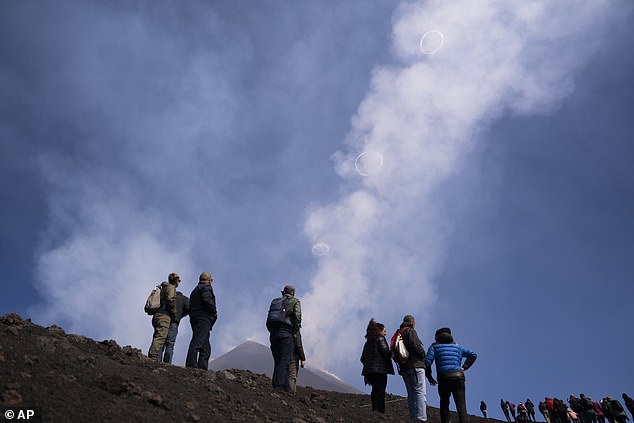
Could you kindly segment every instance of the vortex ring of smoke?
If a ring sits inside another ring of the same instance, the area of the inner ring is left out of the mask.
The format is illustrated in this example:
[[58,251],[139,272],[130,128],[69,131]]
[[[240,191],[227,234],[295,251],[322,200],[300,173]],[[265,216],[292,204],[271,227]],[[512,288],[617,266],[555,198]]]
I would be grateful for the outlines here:
[[[440,31],[436,30],[432,30],[425,32],[421,38],[419,45],[420,45],[420,51],[424,54],[429,55],[433,54],[439,50],[442,46],[444,42],[444,37],[442,33]],[[425,49],[424,45],[423,45],[426,37],[430,36],[432,34],[438,34],[440,37],[440,41],[437,47],[433,49]]]
[[313,254],[319,256],[323,256],[329,253],[330,249],[328,245],[324,243],[320,242],[313,245],[311,250]]
[[[363,176],[370,176],[375,174],[379,172],[383,165],[383,156],[379,153],[375,151],[365,151],[359,154],[355,160],[355,167],[358,173]],[[363,156],[367,156],[366,159],[372,156],[378,159],[378,165],[375,166],[375,169],[367,169],[367,163],[364,164],[363,160]],[[359,165],[359,164],[361,164],[361,169]]]

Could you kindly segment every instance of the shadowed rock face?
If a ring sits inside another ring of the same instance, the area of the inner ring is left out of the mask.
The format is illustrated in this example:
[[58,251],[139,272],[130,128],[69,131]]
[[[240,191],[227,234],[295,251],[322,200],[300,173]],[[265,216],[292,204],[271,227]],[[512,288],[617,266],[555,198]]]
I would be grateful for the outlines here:
[[[204,371],[163,364],[150,360],[139,350],[130,346],[122,347],[112,340],[98,342],[82,336],[66,334],[60,327],[43,328],[13,314],[0,316],[0,412],[21,407],[35,409],[36,415],[31,421],[56,422],[199,422],[327,422],[356,422],[377,420],[378,415],[371,413],[369,395],[335,392],[299,387],[296,396],[272,390],[270,377],[245,370]],[[388,395],[387,413],[379,419],[390,422],[407,422],[407,405],[403,398]],[[438,409],[429,407],[428,414],[430,423],[439,423]],[[482,423],[480,418],[472,417],[472,423]],[[258,343],[260,349],[269,350]]]
[[[255,341],[246,341],[225,354],[213,360],[210,364],[211,370],[240,369],[249,370],[255,373],[262,373],[271,378],[274,364],[270,348]],[[298,386],[311,387],[324,390],[348,393],[363,393],[362,391],[323,371],[308,366],[300,370],[298,376]]]

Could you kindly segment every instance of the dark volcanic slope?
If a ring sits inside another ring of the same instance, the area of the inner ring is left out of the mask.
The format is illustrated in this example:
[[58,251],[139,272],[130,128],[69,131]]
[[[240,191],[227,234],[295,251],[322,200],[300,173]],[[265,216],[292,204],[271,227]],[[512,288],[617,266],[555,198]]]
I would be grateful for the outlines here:
[[[113,341],[97,342],[79,335],[67,335],[60,327],[43,328],[13,314],[0,316],[0,373],[1,417],[7,409],[36,408],[36,421],[55,422],[229,422],[233,421],[266,422],[351,422],[372,421],[407,422],[406,402],[402,398],[391,397],[384,417],[370,412],[368,395],[338,393],[300,387],[296,396],[272,391],[269,377],[242,370],[208,372],[157,363],[149,360],[137,349],[128,346],[121,348]],[[439,423],[438,410],[429,407],[430,423]],[[472,423],[482,423],[483,419],[472,417]]]

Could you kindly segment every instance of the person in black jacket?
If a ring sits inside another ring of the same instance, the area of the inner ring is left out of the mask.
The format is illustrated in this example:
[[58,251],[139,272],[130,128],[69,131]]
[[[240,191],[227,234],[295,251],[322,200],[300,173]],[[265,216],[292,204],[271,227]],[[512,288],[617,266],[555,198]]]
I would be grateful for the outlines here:
[[182,318],[188,316],[189,312],[189,298],[183,295],[180,291],[176,291],[176,314],[172,317],[163,349],[162,361],[166,363],[172,363],[173,351],[178,332],[179,323]]
[[209,340],[211,331],[217,319],[217,313],[215,296],[211,285],[213,281],[212,275],[207,272],[202,272],[199,278],[199,282],[190,295],[190,322],[192,329],[192,337],[189,347],[186,360],[186,367],[191,367],[208,370],[208,362],[211,355],[211,348]]
[[372,411],[385,412],[385,394],[387,383],[387,374],[394,374],[394,370],[391,358],[390,349],[385,338],[386,330],[384,325],[371,319],[366,330],[366,340],[360,360],[363,364],[362,374],[367,384],[371,385],[372,389],[371,394]]
[[[398,364],[399,373],[402,377],[408,394],[407,398],[409,415],[412,420],[427,421],[427,410],[425,375],[431,382],[436,383],[430,372],[426,372],[425,365],[426,351],[415,330],[415,318],[411,315],[406,315],[399,329],[405,345],[409,353],[407,360],[402,364]],[[393,344],[390,348],[394,348]],[[394,340],[397,334],[392,339]]]
[[486,420],[488,418],[487,415],[487,406],[485,402],[483,401],[481,401],[480,408],[480,410]]

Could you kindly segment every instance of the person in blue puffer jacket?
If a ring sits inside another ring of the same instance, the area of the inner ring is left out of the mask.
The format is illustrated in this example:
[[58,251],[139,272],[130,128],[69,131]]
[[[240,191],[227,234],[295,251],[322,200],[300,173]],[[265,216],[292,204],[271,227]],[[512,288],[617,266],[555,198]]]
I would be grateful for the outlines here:
[[[436,366],[438,382],[437,381],[440,400],[440,409],[441,423],[448,423],[450,420],[449,408],[450,396],[453,396],[459,419],[459,423],[468,423],[469,420],[466,407],[465,382],[464,372],[473,365],[477,357],[476,353],[465,347],[455,343],[451,334],[451,329],[446,327],[437,330],[435,336],[435,343],[430,346],[427,352],[425,362],[426,368],[430,370],[433,362],[436,361]],[[429,383],[436,386],[436,381],[432,378]],[[466,362],[462,363],[462,358],[466,358]]]

